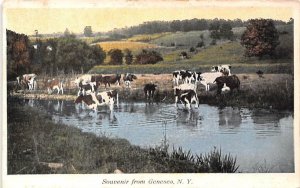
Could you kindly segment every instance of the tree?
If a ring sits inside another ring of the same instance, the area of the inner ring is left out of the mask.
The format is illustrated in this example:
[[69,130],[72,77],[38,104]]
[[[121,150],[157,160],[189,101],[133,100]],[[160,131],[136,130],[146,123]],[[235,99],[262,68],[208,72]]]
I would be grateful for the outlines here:
[[108,63],[115,65],[121,65],[123,63],[123,59],[124,55],[120,49],[111,49],[108,53],[109,56],[110,54],[110,62]]
[[249,24],[244,32],[241,37],[241,44],[246,48],[245,52],[245,56],[251,57],[252,56],[260,57],[260,58],[265,55],[270,55],[271,57],[274,53],[276,47],[279,43],[279,35],[277,30],[274,25],[273,21],[268,19],[250,19]]
[[30,57],[30,46],[28,36],[27,36],[23,34],[19,34],[9,30],[6,30],[7,40],[7,77],[9,80],[14,79],[19,75],[21,74],[28,73],[30,69],[31,64]]
[[233,40],[233,34],[232,27],[229,23],[225,22],[224,24],[223,22],[220,28],[220,34],[221,38],[227,39],[229,40]]
[[93,35],[92,31],[92,27],[90,26],[86,26],[84,29],[84,35],[87,37],[91,37]]
[[66,37],[71,35],[71,34],[68,28],[66,28],[64,32],[64,36]]
[[125,63],[129,65],[132,64],[133,60],[133,56],[131,51],[128,49],[126,49],[124,50],[125,54]]
[[163,61],[162,55],[155,51],[152,51],[142,50],[142,52],[136,56],[136,58],[134,62],[136,64],[154,64],[160,61]]
[[92,68],[94,66],[103,63],[103,61],[105,57],[105,53],[100,46],[90,46],[84,42],[72,37],[62,37],[64,38],[59,38],[59,39],[57,43],[57,48],[56,52],[55,57],[56,64],[58,69],[63,71],[65,73],[70,73],[74,71],[79,73],[82,71],[86,72]]

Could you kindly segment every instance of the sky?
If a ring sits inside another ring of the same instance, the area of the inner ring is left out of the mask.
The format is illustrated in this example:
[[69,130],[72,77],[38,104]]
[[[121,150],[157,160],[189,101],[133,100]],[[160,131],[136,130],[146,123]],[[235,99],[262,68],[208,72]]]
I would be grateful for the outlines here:
[[34,35],[34,30],[38,30],[40,34],[59,32],[64,32],[67,27],[72,33],[82,33],[85,26],[92,26],[93,32],[103,32],[119,28],[128,27],[140,24],[146,21],[152,21],[156,20],[165,21],[190,19],[197,18],[212,19],[216,18],[231,19],[238,19],[246,20],[252,18],[268,18],[288,21],[293,15],[292,9],[288,7],[237,7],[212,7],[186,6],[180,7],[176,6],[164,7],[157,6],[155,7],[130,7],[80,8],[16,8],[12,7],[4,8],[4,16],[6,28],[19,33],[23,33],[29,35]]

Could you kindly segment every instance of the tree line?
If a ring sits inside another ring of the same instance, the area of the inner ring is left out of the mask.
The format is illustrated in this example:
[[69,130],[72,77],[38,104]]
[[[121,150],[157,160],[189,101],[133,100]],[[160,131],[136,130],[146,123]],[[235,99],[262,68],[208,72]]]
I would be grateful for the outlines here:
[[[175,32],[180,31],[184,32],[193,31],[198,31],[209,30],[212,26],[217,25],[230,25],[232,28],[237,27],[245,27],[249,24],[250,20],[244,21],[240,19],[229,20],[214,18],[216,19],[199,19],[193,18],[195,19],[176,20],[170,21],[153,21],[145,22],[141,24],[134,26],[119,29],[115,29],[106,33],[97,33],[100,35],[106,34],[112,37],[110,38],[116,37],[119,39],[128,37],[139,34],[151,34],[165,32]],[[273,20],[274,24],[277,25],[286,24],[286,22],[279,20]]]

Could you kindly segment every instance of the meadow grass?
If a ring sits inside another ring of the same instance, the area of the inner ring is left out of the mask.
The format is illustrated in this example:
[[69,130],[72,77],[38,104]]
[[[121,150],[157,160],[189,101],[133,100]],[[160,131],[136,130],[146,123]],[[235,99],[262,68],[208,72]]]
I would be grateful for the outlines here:
[[116,168],[126,173],[167,173],[204,172],[235,172],[238,167],[235,162],[237,160],[229,154],[223,155],[220,151],[214,150],[207,154],[192,155],[190,151],[184,152],[181,148],[177,149],[173,148],[171,152],[167,152],[166,147],[160,147],[144,149],[130,144],[127,140],[118,138],[110,138],[104,133],[99,137],[90,133],[83,133],[79,129],[61,124],[55,124],[43,109],[37,109],[27,106],[22,106],[21,101],[16,101],[10,97],[8,100],[8,123],[7,127],[8,135],[7,159],[8,165],[8,174],[75,174],[112,173]]

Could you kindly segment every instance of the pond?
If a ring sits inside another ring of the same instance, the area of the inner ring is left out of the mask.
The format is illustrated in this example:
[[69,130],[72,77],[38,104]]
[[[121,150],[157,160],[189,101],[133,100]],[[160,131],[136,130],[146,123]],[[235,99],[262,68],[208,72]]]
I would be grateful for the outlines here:
[[181,147],[186,151],[190,150],[195,154],[206,153],[210,151],[215,147],[222,150],[222,154],[229,153],[237,158],[237,162],[240,172],[284,172],[289,173],[294,172],[293,117],[292,112],[259,109],[251,110],[244,108],[234,108],[230,107],[220,108],[204,104],[200,104],[199,108],[191,111],[187,111],[175,108],[174,104],[166,104],[124,103],[120,103],[120,106],[112,113],[105,107],[99,108],[99,112],[95,114],[81,105],[77,106],[71,101],[57,101],[29,100],[28,105],[43,107],[52,117],[54,121],[79,128],[84,132],[88,132],[93,133],[99,136],[103,135],[111,137],[125,138],[132,144],[146,148],[153,147],[167,143],[170,149]]

